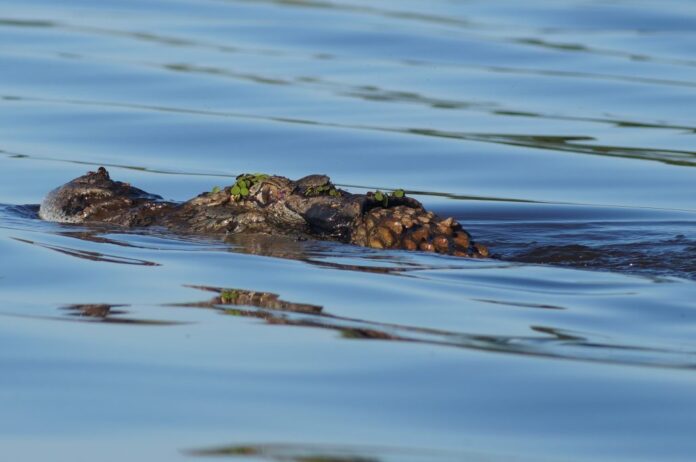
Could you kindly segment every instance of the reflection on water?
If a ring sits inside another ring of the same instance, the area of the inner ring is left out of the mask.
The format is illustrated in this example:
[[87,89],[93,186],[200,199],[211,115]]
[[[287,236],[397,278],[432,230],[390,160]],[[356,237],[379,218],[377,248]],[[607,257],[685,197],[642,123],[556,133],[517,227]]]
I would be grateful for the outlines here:
[[[206,302],[175,304],[181,306],[221,309],[224,315],[258,318],[272,325],[307,327],[335,330],[345,339],[387,340],[499,352],[629,364],[659,365],[665,367],[696,368],[696,351],[685,351],[681,348],[672,350],[613,343],[603,336],[593,336],[589,333],[574,332],[547,326],[529,326],[534,335],[518,336],[491,336],[378,322],[335,315],[327,312],[322,306],[289,302],[281,299],[277,294],[239,289],[191,286],[200,290],[216,292],[217,296]],[[540,304],[519,303],[497,300],[480,300],[486,303],[529,308],[563,310],[567,308]]]
[[122,324],[147,325],[175,325],[180,324],[172,321],[160,320],[136,319],[128,317],[128,310],[116,309],[113,308],[128,306],[126,305],[92,304],[76,304],[65,306],[60,308],[69,316],[78,321],[89,321]]
[[[0,452],[5,460],[65,460],[76,457],[107,462],[223,457],[278,461],[583,460],[691,460],[695,451],[694,428],[696,256],[696,117],[696,6],[687,0],[657,2],[376,0],[153,0],[149,2],[6,0],[0,13],[0,383]],[[402,188],[439,214],[454,217],[492,249],[495,259],[478,261],[265,236],[231,236],[226,240],[174,235],[163,231],[61,225],[37,220],[35,206],[49,190],[100,164],[114,169],[114,175],[173,200],[184,200],[247,171],[266,171],[292,177],[325,172],[340,186],[357,192]]]
[[[181,306],[192,306],[209,308],[213,308],[217,305],[246,306],[286,312],[292,312],[310,314],[321,314],[323,307],[315,305],[295,303],[280,299],[278,294],[266,292],[258,292],[239,289],[225,289],[212,287],[194,286],[190,287],[219,294],[210,301],[192,304],[184,304]],[[226,309],[224,314],[243,315],[246,313],[232,309]]]
[[372,447],[351,447],[326,445],[274,444],[250,444],[248,445],[235,445],[186,451],[187,455],[198,457],[221,457],[239,459],[251,458],[266,461],[317,462],[384,462],[400,460],[409,462],[428,461],[436,461],[440,462],[468,460],[473,462],[494,459],[484,458],[473,454],[449,453],[444,451],[416,449],[403,449]]
[[[322,306],[283,300],[278,294],[234,288],[222,288],[203,286],[189,286],[192,288],[217,294],[212,298],[204,301],[162,304],[174,308],[201,308],[215,310],[222,315],[263,320],[268,325],[323,329],[337,332],[340,338],[354,340],[377,340],[495,352],[622,364],[647,365],[688,369],[696,367],[696,350],[687,351],[682,348],[647,347],[622,343],[619,334],[614,340],[603,334],[593,334],[589,332],[578,332],[550,326],[530,325],[528,334],[515,336],[505,335],[488,335],[459,331],[412,326],[396,323],[389,323],[332,314]],[[74,304],[59,307],[61,315],[52,319],[128,324],[172,326],[181,325],[180,321],[166,316],[166,312],[162,312],[163,319],[142,319],[126,308],[129,305],[97,304]],[[495,299],[472,299],[479,302],[507,307],[548,310],[570,310],[566,307]]]

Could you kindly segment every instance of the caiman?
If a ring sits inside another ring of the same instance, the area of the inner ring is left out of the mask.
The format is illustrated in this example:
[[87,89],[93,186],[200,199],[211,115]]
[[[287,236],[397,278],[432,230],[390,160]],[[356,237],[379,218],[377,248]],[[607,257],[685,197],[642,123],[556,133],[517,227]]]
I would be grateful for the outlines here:
[[241,174],[234,185],[203,193],[183,203],[168,201],[123,182],[112,180],[106,169],[101,167],[95,172],[89,172],[50,192],[40,206],[39,215],[44,220],[68,223],[101,223],[133,228],[154,226],[167,228],[177,233],[215,235],[225,235],[237,233],[261,233],[307,239],[329,240],[380,249],[398,249],[426,251],[463,257],[485,258],[490,254],[484,245],[474,242],[470,234],[453,218],[442,218],[424,208],[421,203],[398,190],[389,194],[378,191],[365,194],[354,194],[336,187],[326,175],[310,175],[295,181],[284,177],[261,174]]

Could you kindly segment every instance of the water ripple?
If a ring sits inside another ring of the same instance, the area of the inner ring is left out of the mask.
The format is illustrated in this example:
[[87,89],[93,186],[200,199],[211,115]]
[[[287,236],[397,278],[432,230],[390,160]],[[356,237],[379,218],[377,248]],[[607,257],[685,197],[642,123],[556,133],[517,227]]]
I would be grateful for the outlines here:
[[64,246],[53,245],[22,238],[13,237],[14,240],[51,250],[67,255],[83,259],[92,261],[112,263],[141,266],[160,266],[160,264],[152,261],[137,259],[98,252],[76,249]]
[[150,111],[214,117],[233,118],[291,124],[308,125],[353,130],[362,130],[432,137],[529,147],[539,149],[604,156],[654,161],[671,165],[696,167],[696,151],[665,149],[654,149],[577,143],[580,141],[593,141],[592,137],[579,135],[567,136],[529,135],[457,132],[427,128],[402,128],[332,122],[282,116],[269,116],[257,114],[175,107],[104,101],[65,99],[10,95],[4,95],[0,98],[14,102],[38,102],[54,104],[101,107],[108,108],[123,108],[142,111]]

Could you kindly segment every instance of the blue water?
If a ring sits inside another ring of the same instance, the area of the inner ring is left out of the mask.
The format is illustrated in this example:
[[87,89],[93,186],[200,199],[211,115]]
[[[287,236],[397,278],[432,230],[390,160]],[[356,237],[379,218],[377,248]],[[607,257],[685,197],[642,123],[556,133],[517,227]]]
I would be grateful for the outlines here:
[[[0,410],[0,459],[5,460],[186,461],[218,457],[264,461],[550,461],[693,460],[696,456],[696,204],[696,5],[687,0],[649,1],[245,0],[80,1],[0,0]],[[276,173],[293,178],[322,172],[350,191],[402,188],[441,215],[453,215],[494,253],[495,259],[474,261],[442,256],[245,236],[226,241],[173,235],[162,231],[64,225],[39,221],[35,208],[49,190],[103,164],[115,178],[173,200],[184,200],[247,171]],[[219,295],[256,293],[271,302],[232,303]]]

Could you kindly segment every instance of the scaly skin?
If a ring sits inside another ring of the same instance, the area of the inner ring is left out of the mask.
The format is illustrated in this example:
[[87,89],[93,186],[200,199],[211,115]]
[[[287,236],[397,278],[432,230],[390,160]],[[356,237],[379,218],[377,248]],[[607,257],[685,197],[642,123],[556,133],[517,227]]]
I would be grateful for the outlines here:
[[232,196],[232,186],[219,191],[204,193],[184,203],[167,202],[156,196],[121,182],[111,180],[107,171],[102,167],[96,172],[90,172],[50,192],[41,205],[39,214],[44,220],[73,223],[106,223],[129,227],[162,226],[179,233],[209,234],[256,233],[338,241],[373,248],[419,250],[465,257],[488,257],[487,247],[473,241],[470,235],[452,218],[443,219],[424,209],[420,202],[408,197],[389,196],[387,207],[370,192],[366,195],[354,194],[336,188],[325,175],[312,175],[295,181],[279,176],[263,177],[249,186],[248,194]]

